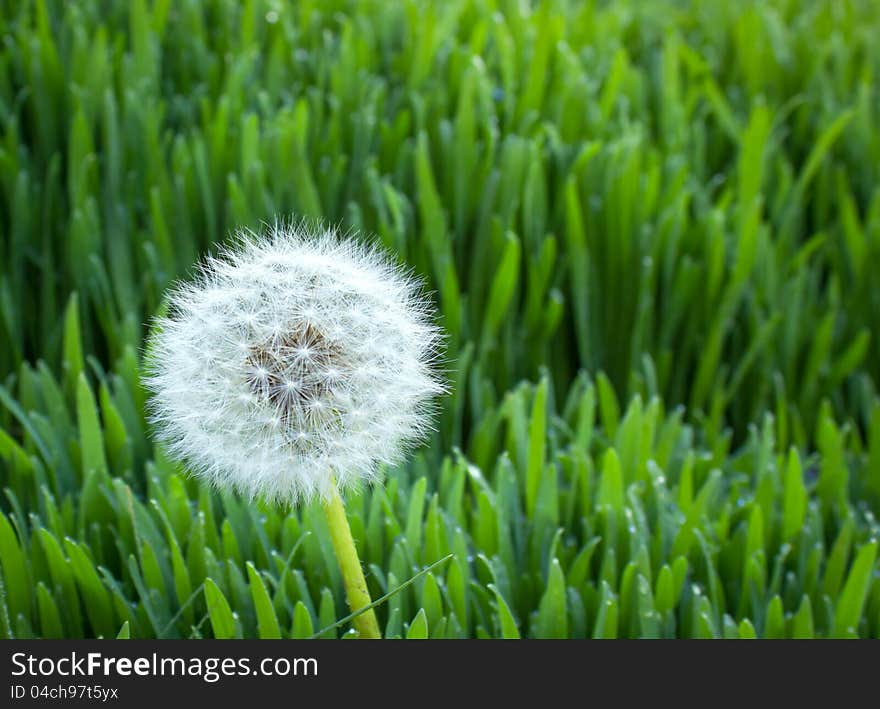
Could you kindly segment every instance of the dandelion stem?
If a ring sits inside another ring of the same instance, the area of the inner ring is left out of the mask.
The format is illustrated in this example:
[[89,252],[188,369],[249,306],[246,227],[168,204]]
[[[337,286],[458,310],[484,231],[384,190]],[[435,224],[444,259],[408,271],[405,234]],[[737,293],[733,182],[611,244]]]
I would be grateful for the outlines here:
[[[343,504],[334,480],[330,499],[324,503],[324,510],[329,527],[331,538],[343,578],[348,604],[353,613],[371,605],[371,600]],[[353,625],[362,639],[382,639],[374,610],[370,608],[352,619]]]

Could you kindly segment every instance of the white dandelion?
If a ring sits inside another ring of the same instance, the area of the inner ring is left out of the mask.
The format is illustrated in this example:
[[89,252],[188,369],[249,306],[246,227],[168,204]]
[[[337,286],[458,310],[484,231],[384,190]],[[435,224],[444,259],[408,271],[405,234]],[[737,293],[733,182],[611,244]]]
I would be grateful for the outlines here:
[[155,432],[173,456],[184,460],[193,474],[220,488],[232,488],[248,497],[293,504],[320,499],[328,510],[336,504],[336,523],[342,509],[338,492],[376,480],[381,465],[399,462],[406,451],[431,429],[432,400],[445,389],[436,367],[442,332],[433,324],[433,307],[420,290],[420,283],[379,250],[325,228],[308,228],[301,224],[277,224],[264,235],[240,232],[233,246],[215,258],[206,258],[194,280],[176,285],[169,297],[168,314],[155,322],[147,357],[145,384],[152,393],[150,410]]
[[244,495],[287,503],[307,502],[317,497],[327,499],[335,480],[341,490],[375,480],[380,465],[398,463],[407,449],[430,429],[432,399],[444,389],[435,367],[441,331],[433,324],[431,303],[420,293],[420,284],[377,249],[340,236],[335,230],[280,224],[263,236],[245,232],[220,257],[206,259],[195,281],[178,284],[170,294],[168,315],[156,321],[148,355],[146,385],[153,393],[149,408],[156,432],[171,454],[186,461],[194,474],[219,487],[232,487]]

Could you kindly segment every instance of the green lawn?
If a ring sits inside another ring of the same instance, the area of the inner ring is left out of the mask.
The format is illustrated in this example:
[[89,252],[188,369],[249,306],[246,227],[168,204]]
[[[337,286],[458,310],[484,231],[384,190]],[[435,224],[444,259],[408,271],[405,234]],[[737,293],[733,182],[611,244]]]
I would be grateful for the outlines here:
[[82,2],[0,0],[0,637],[337,637],[349,629],[342,584],[320,507],[282,511],[202,488],[151,442],[140,377],[146,331],[167,287],[240,226],[258,227],[278,215],[317,218],[372,234],[428,280],[447,333],[450,386],[433,438],[404,466],[386,471],[386,484],[349,497],[346,504],[374,599],[399,589],[376,609],[387,637],[880,637],[880,4],[870,0],[532,2],[507,0],[320,2],[149,0]]

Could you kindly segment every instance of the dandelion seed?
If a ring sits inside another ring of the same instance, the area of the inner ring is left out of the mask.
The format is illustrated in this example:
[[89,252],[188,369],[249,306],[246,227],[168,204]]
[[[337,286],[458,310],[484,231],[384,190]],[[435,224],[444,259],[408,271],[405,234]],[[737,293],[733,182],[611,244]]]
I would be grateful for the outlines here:
[[[416,283],[380,252],[339,236],[334,230],[280,224],[263,236],[244,234],[220,257],[207,259],[194,282],[179,284],[171,294],[169,316],[157,321],[149,355],[147,385],[153,394],[150,405],[157,432],[172,454],[186,460],[197,475],[220,487],[231,487],[248,496],[295,504],[329,496],[334,479],[342,491],[376,479],[379,466],[398,462],[409,446],[422,438],[430,426],[431,399],[444,390],[435,368],[440,334],[431,321],[432,310]],[[253,447],[268,436],[265,447],[279,450],[278,459],[252,456]],[[229,436],[233,424],[241,430],[236,437]]]

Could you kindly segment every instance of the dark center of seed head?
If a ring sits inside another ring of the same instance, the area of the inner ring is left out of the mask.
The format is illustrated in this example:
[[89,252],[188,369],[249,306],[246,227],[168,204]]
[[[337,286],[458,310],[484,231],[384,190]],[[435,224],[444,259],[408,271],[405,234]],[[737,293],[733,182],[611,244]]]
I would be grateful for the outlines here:
[[251,346],[246,358],[247,382],[252,392],[259,400],[271,403],[283,425],[299,440],[315,424],[323,420],[327,413],[326,401],[334,382],[345,369],[341,347],[310,323],[295,326],[282,336]]

